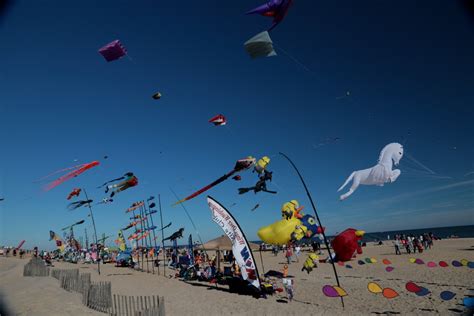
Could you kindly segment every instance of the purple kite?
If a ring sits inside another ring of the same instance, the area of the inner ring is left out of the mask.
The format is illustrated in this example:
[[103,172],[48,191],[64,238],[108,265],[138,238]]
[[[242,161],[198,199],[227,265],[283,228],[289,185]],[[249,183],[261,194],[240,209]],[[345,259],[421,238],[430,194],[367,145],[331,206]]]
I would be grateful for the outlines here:
[[246,14],[254,14],[256,13],[265,16],[269,17],[273,17],[273,25],[267,30],[269,31],[276,27],[286,16],[290,6],[293,2],[293,0],[271,0],[266,3],[247,12]]
[[127,53],[126,49],[125,48],[121,43],[119,40],[115,40],[99,49],[99,53],[105,58],[107,62],[110,62],[118,59],[126,55]]

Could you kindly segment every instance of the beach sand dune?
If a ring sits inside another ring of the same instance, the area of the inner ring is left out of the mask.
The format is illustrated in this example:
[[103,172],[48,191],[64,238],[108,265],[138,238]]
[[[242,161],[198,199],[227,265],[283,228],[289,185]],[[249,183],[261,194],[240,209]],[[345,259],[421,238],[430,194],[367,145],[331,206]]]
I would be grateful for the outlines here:
[[[156,295],[165,296],[166,315],[357,315],[374,315],[390,312],[399,313],[403,315],[451,315],[455,309],[462,310],[462,306],[457,303],[469,289],[474,287],[474,270],[467,267],[456,268],[451,265],[451,261],[465,259],[474,262],[474,238],[444,240],[436,242],[434,248],[420,254],[395,256],[391,243],[379,246],[370,244],[363,248],[364,253],[346,264],[352,265],[352,269],[337,265],[337,269],[342,287],[347,291],[348,295],[344,298],[345,308],[343,309],[339,298],[330,298],[323,295],[322,290],[323,285],[336,285],[331,264],[322,264],[310,274],[301,271],[302,264],[308,252],[303,253],[298,263],[292,262],[289,267],[289,274],[295,277],[295,300],[289,304],[283,294],[271,296],[266,299],[257,299],[228,292],[226,287],[197,283],[190,284],[168,277],[173,272],[167,268],[167,277],[163,276],[162,267],[160,276],[149,273],[132,271],[127,268],[116,268],[111,264],[101,265],[101,275],[97,275],[97,265],[57,263],[57,268],[80,268],[80,272],[91,272],[93,281],[111,281],[113,294],[132,295]],[[21,272],[24,260],[12,259],[1,259],[1,278],[9,278],[11,285],[2,281],[1,289],[7,293],[6,298],[14,310],[25,315],[34,311],[41,311],[37,315],[53,307],[53,313],[62,314],[93,313],[81,305],[79,295],[68,293],[61,289],[54,278],[22,278]],[[281,270],[285,262],[282,252],[276,257],[266,251],[263,255],[265,270]],[[375,282],[383,288],[390,288],[399,293],[398,297],[388,300],[381,294],[372,294],[367,289],[368,282]],[[422,297],[407,291],[404,286],[410,280],[428,289],[432,294]],[[441,292],[448,290],[457,294],[452,301],[443,301],[439,296]],[[432,261],[437,263],[442,260],[448,262],[449,266],[445,268],[439,267],[430,268],[425,263]],[[356,261],[367,258],[376,258],[378,263],[359,265]],[[419,258],[425,261],[424,265],[410,263],[408,258]],[[383,259],[390,260],[393,271],[387,272]],[[261,274],[263,270],[258,252],[254,254]]]

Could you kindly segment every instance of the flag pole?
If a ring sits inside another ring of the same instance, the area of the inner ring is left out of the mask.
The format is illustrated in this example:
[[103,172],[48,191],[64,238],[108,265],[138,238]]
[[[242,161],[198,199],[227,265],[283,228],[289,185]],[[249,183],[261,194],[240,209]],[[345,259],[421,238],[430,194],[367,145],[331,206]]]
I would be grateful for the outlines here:
[[162,211],[160,194],[158,194],[159,209],[160,215],[161,225],[162,239],[162,243],[163,261],[163,276],[166,276],[166,258],[164,241],[164,237],[163,220]]
[[[148,210],[152,227],[154,227],[154,223],[152,213],[153,210],[150,207],[151,203],[150,205],[149,200],[147,200]],[[156,250],[157,252],[157,245],[156,238],[155,229],[152,229],[153,236],[154,246],[155,247],[153,253],[153,260],[154,260],[154,255]],[[159,276],[160,273],[159,266],[157,266],[157,270]],[[158,253],[157,255],[157,260],[158,258]],[[153,265],[154,265],[154,261],[153,261]],[[155,205],[156,207],[156,204]]]
[[[96,227],[94,218],[92,208],[90,203],[87,203],[88,207],[89,208],[92,221],[94,230],[94,235],[96,247],[97,255],[98,273],[100,276],[100,255],[98,242],[97,235]],[[83,191],[85,195],[87,202],[89,199],[87,193],[85,189],[83,189]]]
[[[333,269],[337,284],[340,288],[340,284],[339,279],[335,265],[332,259],[332,256],[328,240],[326,236],[322,225],[319,217],[314,203],[309,191],[303,178],[296,166],[288,156],[281,152],[279,154],[286,158],[295,170],[297,173],[303,185],[311,204],[316,218],[321,229],[325,244],[326,245]],[[340,297],[342,306],[344,309],[344,301],[342,296]]]

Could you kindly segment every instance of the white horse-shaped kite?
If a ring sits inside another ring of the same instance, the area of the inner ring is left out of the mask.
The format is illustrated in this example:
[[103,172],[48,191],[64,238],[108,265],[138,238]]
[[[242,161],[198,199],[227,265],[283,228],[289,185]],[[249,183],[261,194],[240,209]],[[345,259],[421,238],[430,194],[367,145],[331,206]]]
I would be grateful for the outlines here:
[[379,156],[378,164],[371,168],[355,171],[350,175],[342,186],[337,190],[340,191],[352,180],[352,185],[348,192],[340,196],[341,201],[347,198],[357,189],[360,184],[367,185],[373,185],[382,186],[386,183],[395,182],[402,172],[398,169],[392,169],[393,164],[398,165],[404,153],[403,146],[398,143],[390,143],[384,147]]

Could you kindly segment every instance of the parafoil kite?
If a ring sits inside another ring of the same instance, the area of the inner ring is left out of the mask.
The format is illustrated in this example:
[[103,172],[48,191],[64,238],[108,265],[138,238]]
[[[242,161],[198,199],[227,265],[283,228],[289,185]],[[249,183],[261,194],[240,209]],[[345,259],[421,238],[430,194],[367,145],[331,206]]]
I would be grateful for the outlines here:
[[170,236],[164,239],[163,242],[167,240],[173,241],[179,238],[182,238],[183,236],[184,228],[180,228],[179,230],[175,232]]
[[256,209],[260,207],[260,204],[256,204],[251,210],[251,211],[255,211]]
[[251,167],[255,165],[256,161],[256,159],[250,156],[249,157],[242,159],[238,160],[235,165],[233,170],[232,170],[223,176],[216,180],[210,184],[199,190],[185,198],[175,203],[174,205],[176,205],[189,200],[197,196],[210,189],[218,184],[219,184],[231,177],[235,174],[242,171],[250,169]]
[[160,94],[162,93],[158,92],[156,93],[151,97],[156,100],[160,99],[162,95]]
[[100,164],[98,161],[93,161],[93,162],[72,167],[59,170],[47,176],[40,179],[40,181],[54,174],[74,169],[74,170],[70,172],[50,183],[45,186],[43,190],[48,191],[62,183],[74,177],[76,177],[86,171]]
[[244,46],[247,52],[250,56],[253,59],[261,57],[269,57],[277,55],[273,47],[273,43],[267,31],[264,31],[254,36],[244,43]]
[[79,188],[74,188],[68,195],[67,200],[69,200],[74,196],[79,197],[80,193],[81,193],[81,189]]
[[293,0],[271,0],[266,3],[255,8],[247,12],[246,14],[259,14],[263,16],[271,17],[273,18],[273,22],[272,26],[267,30],[269,31],[276,27],[286,16],[289,9],[293,2]]
[[127,54],[127,50],[125,48],[121,43],[119,40],[115,40],[100,48],[98,52],[104,57],[107,62],[110,62],[119,59]]
[[[106,193],[108,193],[110,189],[112,189],[116,188],[116,190],[112,191],[110,197],[113,197],[116,193],[121,192],[127,189],[135,186],[138,185],[138,179],[132,172],[128,172],[122,177],[118,178],[108,181],[101,186],[101,187],[106,186],[105,194]],[[113,182],[120,181],[121,180],[125,180],[123,181],[122,181],[117,184],[112,185],[108,185],[108,184]]]
[[359,242],[362,238],[365,233],[364,231],[349,228],[339,234],[331,241],[331,245],[334,250],[336,256],[335,261],[340,261],[345,262],[350,260],[357,251],[358,254],[362,254],[362,249],[359,244]]
[[220,114],[219,114],[209,119],[210,124],[211,123],[215,125],[213,126],[221,126],[226,125],[227,121],[224,115]]
[[340,196],[341,201],[347,198],[357,189],[360,184],[367,185],[373,185],[382,186],[386,183],[390,183],[395,182],[402,172],[398,169],[392,170],[393,164],[398,165],[404,153],[404,150],[402,145],[398,143],[390,143],[384,147],[379,156],[378,164],[371,168],[355,171],[350,175],[342,186],[338,189],[338,193],[352,180],[352,185],[348,192]]
[[75,202],[73,202],[68,205],[68,209],[70,210],[74,210],[81,207],[85,205],[88,205],[94,201],[90,199],[88,200],[83,200]]

